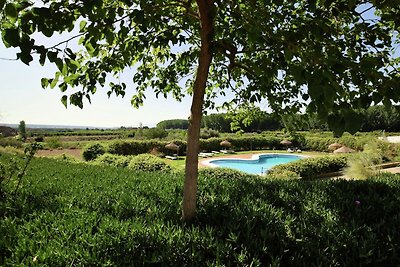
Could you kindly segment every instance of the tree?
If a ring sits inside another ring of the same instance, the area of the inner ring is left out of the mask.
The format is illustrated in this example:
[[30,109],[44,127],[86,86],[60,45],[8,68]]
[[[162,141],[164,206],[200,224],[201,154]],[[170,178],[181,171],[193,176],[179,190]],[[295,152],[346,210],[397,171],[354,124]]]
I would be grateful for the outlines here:
[[[399,0],[321,0],[317,1],[259,0],[172,0],[168,1],[154,0],[147,1],[139,0],[80,0],[10,1],[1,0],[2,18],[1,28],[3,43],[9,47],[19,47],[18,59],[27,64],[37,58],[42,65],[49,61],[59,68],[53,79],[42,79],[43,87],[59,87],[65,94],[61,100],[66,106],[69,98],[69,103],[82,107],[84,97],[88,98],[108,82],[109,88],[108,94],[125,95],[127,85],[109,77],[130,71],[137,90],[131,101],[134,106],[140,106],[144,102],[146,88],[152,88],[157,96],[169,94],[179,100],[186,93],[193,95],[189,122],[183,203],[183,218],[188,221],[194,218],[196,205],[198,152],[200,126],[203,108],[216,106],[214,98],[232,89],[234,97],[230,103],[256,102],[266,98],[271,108],[280,113],[296,112],[307,105],[310,112],[315,112],[339,133],[346,130],[354,131],[362,121],[352,110],[359,107],[368,107],[372,102],[388,104],[399,101],[400,97],[396,90],[399,83],[399,59],[393,58],[393,40],[398,40],[400,24]],[[38,44],[37,31],[50,38],[54,33],[68,33],[65,41],[49,46]],[[76,39],[80,45],[78,50],[69,45]],[[180,87],[179,78],[187,79],[185,88]],[[68,96],[67,91],[70,87],[78,88]],[[376,12],[374,17],[369,14],[372,9]],[[73,30],[78,23],[79,28],[77,33]]]
[[25,141],[27,136],[26,132],[26,128],[25,121],[21,120],[23,121],[20,121],[19,125],[18,130],[19,135],[22,140]]
[[158,123],[157,124],[157,128],[170,129],[186,129],[188,128],[189,122],[188,120],[178,119],[173,119],[171,120],[164,120]]

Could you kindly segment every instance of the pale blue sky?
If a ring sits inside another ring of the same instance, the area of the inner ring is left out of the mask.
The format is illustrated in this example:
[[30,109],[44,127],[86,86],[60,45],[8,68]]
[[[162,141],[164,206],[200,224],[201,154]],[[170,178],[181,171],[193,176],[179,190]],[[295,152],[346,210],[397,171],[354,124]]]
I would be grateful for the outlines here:
[[[130,99],[134,92],[133,89],[127,91],[125,98],[111,96],[110,100],[106,94],[106,89],[98,91],[92,99],[92,105],[86,101],[83,109],[74,106],[70,106],[66,109],[60,101],[62,94],[57,87],[54,89],[42,89],[40,82],[41,77],[52,77],[55,72],[55,68],[50,65],[41,66],[37,63],[32,62],[29,67],[19,61],[14,61],[0,60],[0,123],[9,123],[16,124],[23,120],[29,124],[71,125],[78,126],[116,127],[125,126],[139,126],[140,122],[145,126],[153,126],[161,120],[178,118],[183,119],[187,118],[190,113],[190,97],[185,98],[181,103],[171,98],[167,100],[163,98],[156,99],[150,91],[146,95],[147,99],[142,107],[138,109],[134,109],[130,104]],[[0,40],[0,58],[15,58],[16,49],[6,49]]]

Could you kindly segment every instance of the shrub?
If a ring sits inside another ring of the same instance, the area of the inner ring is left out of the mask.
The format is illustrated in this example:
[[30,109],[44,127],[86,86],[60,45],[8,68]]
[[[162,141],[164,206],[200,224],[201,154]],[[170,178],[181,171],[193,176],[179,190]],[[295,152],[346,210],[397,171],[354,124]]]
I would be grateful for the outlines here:
[[89,145],[83,150],[83,157],[86,161],[90,161],[95,159],[99,156],[104,154],[105,152],[105,148],[100,144],[97,143]]
[[200,177],[204,179],[238,179],[253,178],[258,177],[258,176],[245,173],[237,170],[226,168],[204,168],[199,170],[199,177]]
[[64,153],[61,155],[59,155],[55,157],[54,158],[61,161],[75,163],[81,162],[81,161],[74,157],[70,155]]
[[205,139],[207,139],[213,137],[219,137],[219,132],[215,130],[211,129],[201,129],[200,136],[200,138]]
[[[164,141],[152,140],[139,140],[137,141],[117,141],[110,144],[107,151],[112,154],[123,155],[137,155],[141,154],[150,153],[155,149],[160,153],[167,154],[171,153],[171,150],[166,149],[165,147],[169,142]],[[186,149],[186,142],[176,140],[172,141],[179,146],[179,154],[181,155]]]
[[44,142],[44,137],[42,136],[36,136],[38,137],[34,137],[34,141],[37,142]]
[[293,172],[297,174],[302,178],[314,178],[321,174],[339,171],[347,165],[347,156],[325,156],[323,157],[307,158],[285,164],[275,166],[271,169],[269,173],[273,175],[277,175],[283,171],[289,171]]
[[304,144],[304,149],[315,151],[327,152],[329,151],[328,146],[333,143],[337,141],[335,138],[331,138],[313,137],[305,137]]
[[15,147],[10,146],[2,147],[0,145],[0,154],[5,153],[3,154],[18,155],[23,153],[23,151],[22,150]]
[[168,132],[165,130],[161,128],[149,128],[151,129],[147,129],[143,130],[143,137],[145,137],[147,139],[160,139],[164,138],[168,136]]
[[46,143],[48,148],[55,149],[61,148],[62,146],[62,144],[59,137],[53,137],[51,138],[47,138]]
[[13,147],[20,148],[22,147],[22,143],[21,140],[19,140],[13,137],[0,137],[0,146],[5,147],[9,146]]
[[293,171],[282,169],[278,170],[276,170],[272,172],[268,172],[265,177],[266,178],[278,180],[278,179],[283,180],[293,180],[302,178],[300,176],[300,175]]
[[131,159],[128,165],[128,168],[135,170],[144,171],[160,171],[167,172],[171,171],[171,167],[164,162],[164,161],[157,157],[153,155],[149,154],[143,154],[136,156]]
[[106,154],[101,155],[94,160],[93,161],[94,164],[104,165],[108,165],[118,167],[127,167],[132,158],[132,156],[126,156],[116,155],[108,153],[104,153]]

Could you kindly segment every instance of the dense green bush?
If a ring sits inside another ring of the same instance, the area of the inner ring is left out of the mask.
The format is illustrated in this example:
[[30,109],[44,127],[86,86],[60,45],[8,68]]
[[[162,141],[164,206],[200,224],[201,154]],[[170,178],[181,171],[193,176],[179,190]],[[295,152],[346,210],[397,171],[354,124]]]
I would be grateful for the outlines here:
[[104,154],[106,152],[104,146],[98,143],[93,143],[95,144],[91,144],[84,148],[84,149],[82,153],[83,157],[86,161],[90,161],[95,159],[99,156]]
[[46,147],[52,149],[56,149],[61,148],[63,147],[63,143],[61,141],[59,137],[55,136],[55,137],[46,138]]
[[168,132],[165,129],[156,127],[156,128],[143,129],[142,134],[142,136],[141,137],[138,133],[136,136],[138,138],[144,137],[146,139],[160,139],[164,138],[168,136]]
[[94,164],[104,165],[108,165],[116,167],[127,167],[132,158],[132,156],[126,156],[118,155],[107,153],[104,154],[98,157],[94,160],[93,161]]
[[[123,155],[136,155],[140,154],[149,153],[155,149],[159,152],[165,154],[175,154],[177,151],[172,151],[164,147],[170,142],[165,141],[151,140],[136,140],[134,141],[116,141],[111,143],[108,148],[107,152],[112,154]],[[179,154],[183,154],[186,150],[186,142],[175,140],[171,142],[173,142],[179,146]]]
[[200,149],[206,151],[218,150],[222,149],[220,144],[224,139],[228,140],[232,144],[232,148],[237,151],[249,150],[272,149],[281,149],[286,148],[280,144],[281,139],[279,137],[271,136],[253,135],[248,136],[237,137],[221,138],[211,138],[203,140],[200,140]]
[[205,139],[207,139],[213,137],[219,137],[219,132],[215,130],[211,129],[210,129],[204,128],[206,129],[201,129],[200,134],[200,138]]
[[189,123],[189,121],[188,120],[180,119],[173,119],[171,120],[165,120],[161,121],[157,124],[157,128],[168,129],[181,129],[185,130],[188,129]]
[[304,143],[304,149],[306,149],[312,151],[328,152],[329,151],[328,146],[333,143],[338,142],[337,139],[333,138],[321,137],[305,137]]
[[[17,197],[0,201],[0,266],[40,265],[49,266],[81,265],[89,266],[280,266],[400,266],[400,259],[397,254],[400,249],[400,233],[397,228],[400,223],[400,177],[396,175],[383,175],[364,181],[328,180],[306,181],[283,181],[259,178],[250,176],[231,178],[231,173],[213,176],[199,175],[198,211],[196,219],[190,226],[180,222],[183,176],[161,172],[138,172],[127,169],[75,164],[49,159],[34,159]],[[0,162],[8,161],[0,155]]]
[[226,168],[203,168],[199,170],[199,176],[203,178],[204,179],[222,179],[224,178],[237,179],[254,178],[259,176],[244,173],[237,170]]
[[277,175],[277,173],[281,173],[283,171],[289,171],[293,172],[297,174],[302,178],[308,178],[306,179],[314,178],[321,174],[338,171],[347,166],[347,156],[326,156],[322,157],[307,158],[285,164],[278,165],[271,168],[270,173],[273,175]]
[[22,141],[18,140],[14,137],[1,137],[0,135],[0,146],[5,147],[9,146],[19,148],[21,148],[23,143]]
[[158,171],[167,172],[171,171],[171,167],[168,165],[162,160],[156,156],[149,154],[143,154],[135,156],[131,159],[128,165],[128,168],[135,170],[142,171]]

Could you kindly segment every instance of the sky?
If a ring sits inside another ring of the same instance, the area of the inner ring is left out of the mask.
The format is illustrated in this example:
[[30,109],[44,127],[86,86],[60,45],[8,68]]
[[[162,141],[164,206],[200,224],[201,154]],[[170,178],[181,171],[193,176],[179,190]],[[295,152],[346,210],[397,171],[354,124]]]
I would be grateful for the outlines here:
[[[32,62],[29,67],[19,61],[0,60],[0,124],[18,124],[22,119],[28,124],[61,125],[101,127],[138,127],[141,123],[145,126],[153,127],[160,121],[168,119],[187,119],[190,114],[191,99],[187,96],[181,103],[173,99],[155,98],[150,90],[146,95],[146,99],[143,106],[138,109],[133,108],[130,103],[131,97],[134,93],[134,89],[128,89],[125,98],[113,96],[109,98],[106,93],[106,88],[97,92],[92,98],[92,105],[85,101],[83,109],[73,106],[64,107],[60,100],[63,94],[57,87],[53,89],[42,89],[40,80],[44,77],[49,78],[53,77],[56,70],[54,66],[50,65],[42,66],[36,62]],[[0,40],[0,58],[15,58],[16,49],[5,48]]]

